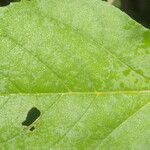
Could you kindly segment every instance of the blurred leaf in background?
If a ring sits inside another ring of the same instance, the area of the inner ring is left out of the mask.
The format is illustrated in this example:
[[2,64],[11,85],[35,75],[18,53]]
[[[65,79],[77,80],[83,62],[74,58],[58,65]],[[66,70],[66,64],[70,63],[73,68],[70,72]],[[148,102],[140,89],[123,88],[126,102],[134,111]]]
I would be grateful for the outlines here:
[[108,3],[112,4],[117,7],[120,8],[121,6],[121,1],[119,0],[107,0],[108,2]]

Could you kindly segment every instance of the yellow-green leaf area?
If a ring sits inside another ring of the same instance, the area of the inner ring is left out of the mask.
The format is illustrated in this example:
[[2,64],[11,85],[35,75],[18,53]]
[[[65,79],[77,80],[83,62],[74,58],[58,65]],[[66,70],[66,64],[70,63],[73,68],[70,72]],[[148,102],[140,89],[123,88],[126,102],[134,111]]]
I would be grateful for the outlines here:
[[118,9],[106,3],[99,0],[46,0],[42,1],[38,0],[21,0],[20,2],[12,3],[8,6],[4,7],[0,7],[0,119],[0,149],[14,149],[16,150],[25,149],[46,150],[44,149],[57,150],[150,150],[150,46],[150,31],[134,21]]

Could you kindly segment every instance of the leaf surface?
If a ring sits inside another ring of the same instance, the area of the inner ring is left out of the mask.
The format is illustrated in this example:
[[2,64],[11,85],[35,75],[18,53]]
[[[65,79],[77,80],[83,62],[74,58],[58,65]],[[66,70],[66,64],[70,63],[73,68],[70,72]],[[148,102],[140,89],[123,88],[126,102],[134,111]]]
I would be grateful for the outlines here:
[[[0,149],[57,149],[55,150],[68,149],[86,149],[114,150],[119,149],[124,150],[128,149],[135,150],[141,149],[148,150],[150,147],[150,70],[150,31],[146,29],[115,8],[102,1],[96,0],[56,0],[46,1],[34,0],[30,1],[22,0],[21,2],[10,5],[6,7],[0,8],[0,119]],[[22,125],[31,113],[32,108],[36,108],[40,112],[40,116],[34,120],[34,115],[31,117],[34,121],[28,126]]]

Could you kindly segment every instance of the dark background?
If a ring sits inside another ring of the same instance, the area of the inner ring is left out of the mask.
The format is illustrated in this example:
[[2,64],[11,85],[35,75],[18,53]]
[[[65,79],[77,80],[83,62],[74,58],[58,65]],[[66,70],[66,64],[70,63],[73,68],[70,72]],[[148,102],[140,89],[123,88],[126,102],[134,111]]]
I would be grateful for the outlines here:
[[120,9],[127,13],[130,16],[135,20],[140,23],[144,25],[145,27],[150,28],[150,0],[121,0],[121,7]]
[[[121,4],[120,9],[125,12],[135,20],[140,23],[144,25],[145,27],[150,28],[150,0],[120,0],[121,2]],[[10,2],[16,2],[21,0],[0,0],[0,6],[4,6],[9,5]],[[108,0],[104,0],[106,1]]]
[[[113,4],[120,9],[126,13],[135,20],[144,26],[150,29],[150,0],[113,0],[114,2]],[[106,1],[110,1],[108,0],[103,0]]]

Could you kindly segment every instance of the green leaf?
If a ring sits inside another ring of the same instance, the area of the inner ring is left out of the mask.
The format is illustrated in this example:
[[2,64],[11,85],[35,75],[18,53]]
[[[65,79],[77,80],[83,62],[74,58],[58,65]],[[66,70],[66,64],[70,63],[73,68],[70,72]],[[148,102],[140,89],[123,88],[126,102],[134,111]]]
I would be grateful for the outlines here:
[[79,150],[95,149],[106,150],[150,150],[150,49],[150,31],[138,24],[116,8],[106,3],[99,0],[47,0],[43,1],[37,0],[23,0],[20,2],[8,5],[10,6],[0,8],[0,149],[32,149]]

